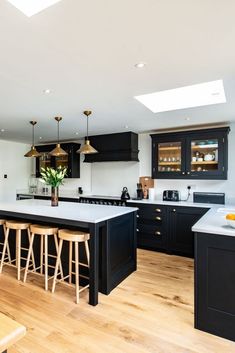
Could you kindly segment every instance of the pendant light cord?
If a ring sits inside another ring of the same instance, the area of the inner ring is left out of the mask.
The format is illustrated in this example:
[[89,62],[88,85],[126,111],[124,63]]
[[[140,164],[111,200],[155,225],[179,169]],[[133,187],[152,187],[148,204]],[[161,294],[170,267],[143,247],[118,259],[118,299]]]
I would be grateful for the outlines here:
[[87,135],[86,140],[88,140],[88,115],[87,118]]
[[34,146],[34,126],[32,123],[32,146]]
[[60,140],[59,131],[59,122],[58,120],[57,133],[57,143],[58,145]]

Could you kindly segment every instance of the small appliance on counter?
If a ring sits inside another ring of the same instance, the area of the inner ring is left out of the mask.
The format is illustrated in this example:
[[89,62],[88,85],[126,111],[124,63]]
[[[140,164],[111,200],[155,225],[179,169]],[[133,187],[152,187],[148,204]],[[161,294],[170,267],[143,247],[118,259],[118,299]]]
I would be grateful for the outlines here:
[[123,187],[122,193],[121,196],[121,200],[125,201],[123,200],[129,200],[130,198],[129,191],[128,193],[128,188],[127,187]]
[[221,204],[225,204],[225,193],[204,192],[203,192],[194,192],[193,195],[193,202],[198,203],[204,203]]
[[135,199],[139,200],[142,200],[143,198],[143,193],[142,184],[141,183],[137,183],[137,188],[136,192],[137,194],[137,198]]
[[180,192],[177,190],[164,190],[163,193],[163,201],[180,201]]

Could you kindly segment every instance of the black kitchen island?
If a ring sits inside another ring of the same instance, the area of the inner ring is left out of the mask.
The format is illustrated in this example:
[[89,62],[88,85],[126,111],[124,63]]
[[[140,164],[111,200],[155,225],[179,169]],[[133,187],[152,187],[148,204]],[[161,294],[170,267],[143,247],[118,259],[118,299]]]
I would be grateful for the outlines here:
[[[136,213],[137,209],[129,207],[106,206],[74,203],[60,202],[58,207],[50,207],[50,201],[40,200],[22,200],[8,203],[0,202],[0,217],[7,219],[13,219],[26,220],[32,223],[52,224],[62,228],[76,228],[90,233],[90,244],[89,297],[89,304],[94,305],[98,305],[98,291],[107,295],[122,281],[136,269]],[[39,249],[35,248],[35,257],[39,256]],[[14,243],[11,248],[14,254]]]

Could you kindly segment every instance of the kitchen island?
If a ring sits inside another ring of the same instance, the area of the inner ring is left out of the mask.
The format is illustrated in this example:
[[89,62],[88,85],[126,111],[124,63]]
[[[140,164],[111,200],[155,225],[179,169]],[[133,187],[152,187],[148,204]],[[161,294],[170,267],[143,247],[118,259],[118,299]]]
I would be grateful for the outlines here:
[[43,223],[56,225],[61,228],[74,228],[90,232],[90,252],[89,291],[89,304],[94,305],[98,305],[98,291],[107,294],[136,269],[136,213],[137,209],[129,207],[108,206],[60,202],[58,207],[50,207],[50,201],[42,200],[23,200],[12,202],[0,202],[0,217],[12,219],[22,219],[27,220],[33,223]]
[[195,233],[195,328],[235,341],[235,229],[226,224],[226,213],[235,213],[235,207],[219,207],[217,206],[210,209],[192,228]]

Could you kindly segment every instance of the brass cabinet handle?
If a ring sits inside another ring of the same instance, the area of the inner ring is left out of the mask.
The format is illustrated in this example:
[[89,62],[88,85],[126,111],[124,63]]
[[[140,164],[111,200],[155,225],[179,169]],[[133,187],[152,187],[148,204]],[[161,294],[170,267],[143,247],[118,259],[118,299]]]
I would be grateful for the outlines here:
[[176,212],[176,209],[171,210],[174,212]]
[[160,208],[156,208],[155,211],[159,213],[163,212],[162,211]]
[[162,218],[158,216],[157,215],[156,220],[161,221],[162,219]]
[[157,231],[156,230],[155,235],[160,236],[161,234],[161,232],[159,231]]
[[137,227],[136,231],[139,232],[139,229]]
[[137,213],[136,218],[139,218],[139,215]]

